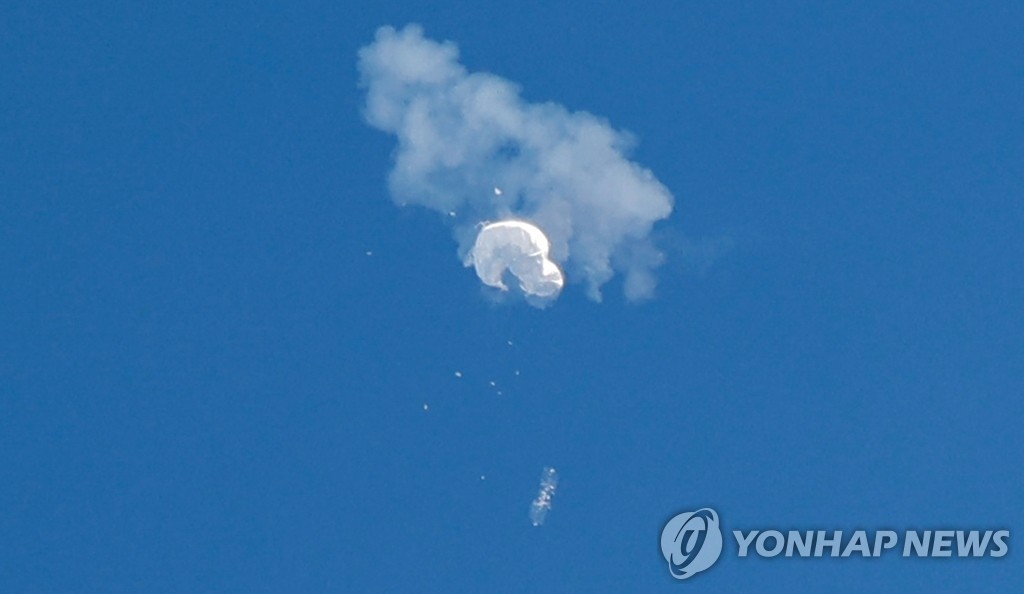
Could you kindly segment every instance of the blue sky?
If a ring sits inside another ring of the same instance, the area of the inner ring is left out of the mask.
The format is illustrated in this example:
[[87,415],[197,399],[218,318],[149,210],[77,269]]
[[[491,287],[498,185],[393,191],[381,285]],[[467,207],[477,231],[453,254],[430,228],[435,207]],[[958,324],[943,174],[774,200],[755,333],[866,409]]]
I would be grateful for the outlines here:
[[[1022,501],[1024,346],[1024,53],[1024,9],[994,2],[955,8],[891,2],[761,4],[649,2],[641,9],[601,3],[472,4],[401,1],[362,6],[311,2],[166,5],[6,3],[0,10],[0,576],[4,592],[52,592],[1009,591],[1024,580],[1016,549]],[[386,189],[395,139],[365,125],[355,57],[379,26],[420,22],[429,37],[458,42],[463,64],[519,83],[524,99],[595,113],[639,140],[631,158],[651,169],[675,197],[675,212],[652,235],[666,256],[654,300],[632,305],[613,278],[598,305],[573,281],[548,309],[493,302],[458,257],[451,231],[433,211],[395,206]],[[1010,556],[997,560],[739,560],[727,554],[712,569],[682,584],[671,579],[657,546],[661,527],[674,513],[707,505],[719,511],[725,528],[1009,528]],[[561,481],[545,526],[531,527],[528,511],[544,466],[557,467]]]

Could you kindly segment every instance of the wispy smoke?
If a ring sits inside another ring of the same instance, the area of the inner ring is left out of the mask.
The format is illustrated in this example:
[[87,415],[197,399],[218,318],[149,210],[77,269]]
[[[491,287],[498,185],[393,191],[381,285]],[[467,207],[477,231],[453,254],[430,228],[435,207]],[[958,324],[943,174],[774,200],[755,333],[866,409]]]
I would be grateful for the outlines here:
[[398,136],[395,164],[388,182],[396,203],[422,205],[453,217],[463,259],[474,244],[478,222],[511,219],[529,221],[544,231],[551,243],[551,258],[562,266],[569,281],[584,281],[593,300],[600,300],[600,287],[617,272],[625,274],[624,290],[630,300],[651,296],[655,284],[652,271],[663,259],[648,238],[653,224],[672,213],[672,196],[650,171],[625,158],[632,139],[606,122],[586,112],[571,112],[555,103],[530,104],[523,101],[515,84],[492,74],[468,72],[458,61],[458,48],[452,43],[426,39],[421,28],[412,24],[399,31],[387,26],[377,30],[375,41],[358,52],[361,83],[367,93],[365,116],[370,125]]

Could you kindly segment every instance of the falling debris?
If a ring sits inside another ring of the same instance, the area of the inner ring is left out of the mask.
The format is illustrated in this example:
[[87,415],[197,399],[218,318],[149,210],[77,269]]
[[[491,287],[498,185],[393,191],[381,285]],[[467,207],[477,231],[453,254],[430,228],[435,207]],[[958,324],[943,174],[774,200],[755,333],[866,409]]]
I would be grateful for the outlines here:
[[465,261],[466,266],[474,266],[479,279],[487,285],[507,292],[508,288],[501,279],[508,271],[519,280],[519,288],[527,295],[545,298],[557,296],[564,284],[563,275],[556,263],[549,258],[550,244],[545,234],[537,227],[528,222],[517,220],[508,220],[485,225],[478,234],[474,245]]
[[456,378],[462,378],[463,376],[462,372],[460,371],[455,371],[454,374]]
[[494,195],[496,196],[500,196],[504,193],[503,192],[500,188],[496,187],[494,187],[493,190]]
[[558,483],[558,477],[556,469],[552,467],[545,467],[542,473],[539,490],[537,496],[531,505],[530,512],[530,518],[533,526],[540,526],[544,524],[548,512],[552,506],[552,502]]
[[480,480],[482,481],[486,480],[486,476],[484,475],[480,475]]
[[454,211],[449,211],[448,214],[449,217],[456,217],[457,213]]
[[520,371],[519,370],[515,370],[514,374],[515,376],[519,376],[520,375]]
[[513,342],[510,340],[508,340],[507,343],[508,346],[513,346]]
[[429,405],[426,403],[423,404],[423,409],[424,411],[428,411],[429,409]]
[[496,382],[493,380],[492,379],[489,383],[491,387],[496,387]]
[[365,252],[366,256],[372,256],[373,254],[373,252],[371,251],[367,251]]

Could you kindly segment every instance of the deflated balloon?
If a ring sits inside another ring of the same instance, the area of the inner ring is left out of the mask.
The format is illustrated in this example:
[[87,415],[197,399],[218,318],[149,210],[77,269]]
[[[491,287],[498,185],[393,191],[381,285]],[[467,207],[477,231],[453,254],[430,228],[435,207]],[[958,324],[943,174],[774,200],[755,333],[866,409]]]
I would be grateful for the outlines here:
[[509,290],[502,280],[507,270],[519,281],[519,287],[525,294],[541,297],[551,297],[557,295],[564,285],[564,277],[558,266],[550,258],[550,244],[547,237],[538,227],[522,220],[507,220],[487,224],[481,229],[467,258],[466,265],[473,265],[480,280],[487,285],[505,291]]

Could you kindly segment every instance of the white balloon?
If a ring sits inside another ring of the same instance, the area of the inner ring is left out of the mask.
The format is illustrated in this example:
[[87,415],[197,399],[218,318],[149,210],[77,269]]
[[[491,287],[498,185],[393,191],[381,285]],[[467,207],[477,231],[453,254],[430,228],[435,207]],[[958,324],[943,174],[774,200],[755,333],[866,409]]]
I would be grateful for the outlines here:
[[519,288],[526,294],[541,297],[552,297],[557,295],[564,286],[564,277],[558,265],[550,259],[550,242],[542,230],[530,223],[519,220],[507,220],[487,224],[480,231],[466,261],[467,266],[472,265],[481,281],[487,285],[507,292],[508,288],[502,280],[507,271],[519,280]]

